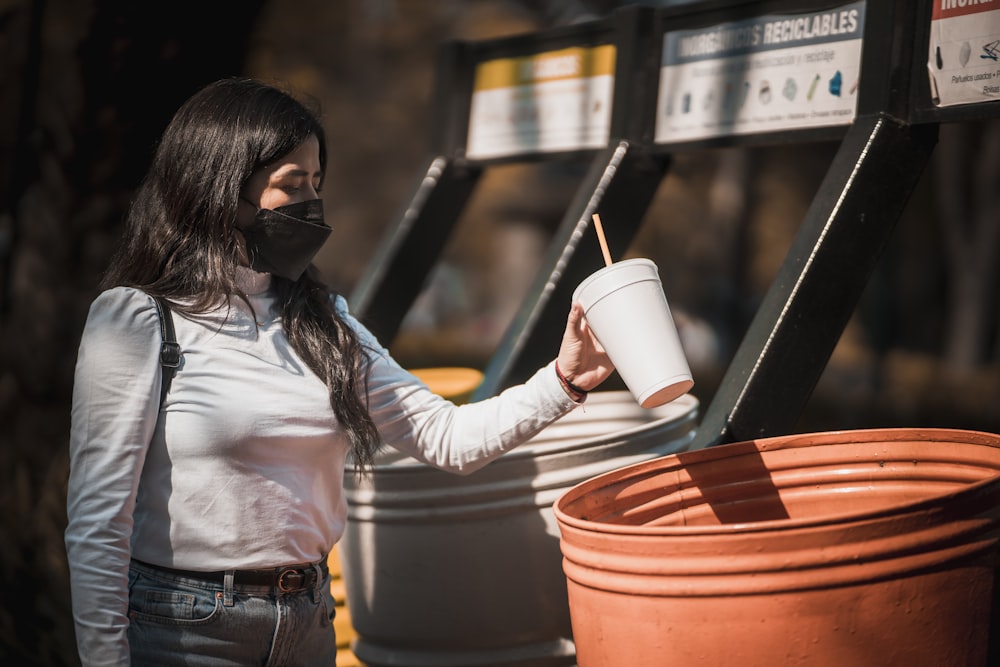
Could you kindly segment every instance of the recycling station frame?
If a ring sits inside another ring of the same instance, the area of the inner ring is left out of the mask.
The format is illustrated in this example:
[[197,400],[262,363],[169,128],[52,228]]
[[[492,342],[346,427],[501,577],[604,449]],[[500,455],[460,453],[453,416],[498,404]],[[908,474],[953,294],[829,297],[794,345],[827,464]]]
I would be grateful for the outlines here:
[[[840,144],[784,259],[701,420],[694,448],[790,433],[816,385],[936,145],[940,124],[996,118],[1000,113],[1000,100],[941,106],[932,99],[927,60],[934,0],[866,0],[856,110],[849,124],[820,127],[792,128],[673,141],[656,141],[657,93],[665,34],[767,16],[832,10],[857,3],[810,0],[707,0],[666,8],[628,6],[601,20],[493,40],[448,42],[440,48],[430,152],[412,192],[349,298],[353,312],[370,326],[388,347],[436,263],[485,169],[511,161],[584,160],[590,164],[552,237],[535,278],[489,362],[473,400],[483,399],[525,379],[557,350],[573,288],[592,272],[601,252],[591,226],[594,213],[601,215],[610,246],[627,247],[645,220],[651,202],[677,153],[722,147],[836,141]],[[482,159],[468,156],[469,118],[477,66],[492,60],[521,57],[574,47],[613,45],[616,53],[607,144],[583,149],[526,151]]]

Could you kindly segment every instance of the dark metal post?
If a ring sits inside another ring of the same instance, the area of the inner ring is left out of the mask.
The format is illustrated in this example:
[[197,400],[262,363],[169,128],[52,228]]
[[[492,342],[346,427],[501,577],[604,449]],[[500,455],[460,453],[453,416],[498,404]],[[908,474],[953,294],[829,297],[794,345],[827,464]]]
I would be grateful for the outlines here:
[[848,321],[892,231],[928,161],[937,140],[937,125],[911,126],[881,114],[859,119],[849,130],[776,277],[705,414],[693,447],[700,447],[791,432]]
[[387,234],[349,299],[352,313],[366,324],[385,346],[389,346],[396,335],[402,321],[419,294],[427,277],[437,261],[456,222],[479,180],[481,170],[459,165],[442,155],[430,159],[409,203]]
[[481,168],[465,164],[460,155],[470,94],[472,66],[468,43],[457,40],[446,42],[439,51],[435,79],[433,123],[430,134],[431,154],[427,159],[409,200],[385,234],[374,256],[349,297],[352,313],[365,323],[385,346],[389,346],[397,334],[402,321],[418,296],[429,274],[437,262],[449,236],[482,174]]

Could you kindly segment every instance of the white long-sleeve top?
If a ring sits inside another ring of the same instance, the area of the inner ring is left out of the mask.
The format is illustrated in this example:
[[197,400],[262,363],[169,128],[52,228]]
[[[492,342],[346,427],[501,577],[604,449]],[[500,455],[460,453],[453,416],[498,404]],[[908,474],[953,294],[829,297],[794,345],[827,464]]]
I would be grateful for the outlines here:
[[[241,274],[257,318],[240,299],[207,315],[189,318],[174,314],[176,332],[184,357],[161,408],[160,327],[152,298],[140,290],[120,287],[103,292],[92,304],[80,344],[73,395],[66,545],[71,573],[72,600],[79,652],[84,665],[128,665],[127,576],[130,558],[173,568],[208,571],[260,568],[315,561],[324,558],[343,534],[347,514],[342,483],[349,444],[332,411],[325,385],[302,362],[288,343],[270,287],[270,276],[245,269]],[[458,407],[438,396],[399,366],[338,298],[336,306],[372,350],[367,380],[370,412],[384,442],[429,464],[464,475],[525,441],[577,405],[565,394],[550,363],[526,382],[488,400]]]

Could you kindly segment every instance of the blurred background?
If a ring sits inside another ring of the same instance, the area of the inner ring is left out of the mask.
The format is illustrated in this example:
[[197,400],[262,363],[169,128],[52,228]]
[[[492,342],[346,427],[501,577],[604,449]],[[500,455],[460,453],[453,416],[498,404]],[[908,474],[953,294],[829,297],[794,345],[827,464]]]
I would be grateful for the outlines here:
[[[70,398],[76,350],[86,313],[121,228],[120,221],[160,132],[177,106],[200,86],[223,76],[248,75],[276,82],[321,103],[331,156],[323,196],[334,233],[317,260],[328,282],[349,295],[385,231],[406,204],[428,155],[436,55],[445,40],[500,37],[607,16],[624,3],[607,0],[180,0],[159,4],[93,0],[0,0],[0,447],[0,663],[23,665],[72,665],[76,663],[63,544]],[[1000,252],[1000,124],[990,121],[942,127],[940,144],[799,423],[798,431],[891,426],[938,426],[1000,431],[997,257]],[[784,256],[838,145],[821,144],[695,151],[677,156],[633,242],[620,256],[646,256],[657,262],[696,380],[694,393],[706,406]],[[574,194],[587,165],[503,165],[488,169],[391,350],[407,367],[468,366],[483,370],[533,278],[548,239]]]

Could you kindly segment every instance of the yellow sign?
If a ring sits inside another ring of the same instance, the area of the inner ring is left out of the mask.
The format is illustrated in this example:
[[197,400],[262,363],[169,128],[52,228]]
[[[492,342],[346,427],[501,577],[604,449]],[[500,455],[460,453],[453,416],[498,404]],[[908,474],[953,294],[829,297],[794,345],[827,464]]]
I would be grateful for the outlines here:
[[477,92],[492,89],[529,85],[547,81],[574,79],[604,75],[613,75],[615,63],[615,47],[610,44],[591,48],[575,47],[524,57],[500,59],[484,62],[477,67],[473,90]]
[[472,158],[485,159],[535,152],[551,152],[601,148],[608,144],[611,118],[616,50],[612,44],[590,47],[573,47],[526,56],[492,60],[481,63],[476,69],[470,111],[467,155]]

